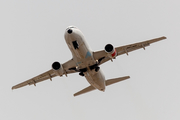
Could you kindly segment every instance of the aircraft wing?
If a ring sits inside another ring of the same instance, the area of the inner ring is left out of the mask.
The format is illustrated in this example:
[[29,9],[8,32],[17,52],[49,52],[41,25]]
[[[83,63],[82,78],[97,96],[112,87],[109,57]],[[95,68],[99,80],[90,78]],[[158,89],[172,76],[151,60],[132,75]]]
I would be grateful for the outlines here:
[[[12,87],[12,89],[16,89],[27,85],[32,85],[32,83],[35,87],[36,85],[36,83],[41,82],[45,80],[52,80],[52,78],[57,76],[52,68],[51,70],[50,70],[39,75],[35,77],[23,82]],[[66,72],[66,74],[74,73],[77,72],[73,70],[69,70],[69,68],[74,67],[75,67],[75,64],[73,60],[72,59],[66,62],[67,63],[62,64],[63,68]]]
[[[145,41],[137,43],[127,45],[123,46],[117,47],[115,49],[117,53],[117,56],[124,54],[127,54],[127,56],[129,52],[142,48],[145,49],[145,47],[150,46],[150,44],[155,43],[153,42],[157,42],[161,40],[166,39],[166,37],[162,36],[164,37],[161,37]],[[108,54],[104,51],[106,50],[103,50],[99,51],[93,53],[95,59],[98,60],[102,59],[100,63],[100,64],[104,64],[103,63],[108,61],[111,60],[107,55]]]

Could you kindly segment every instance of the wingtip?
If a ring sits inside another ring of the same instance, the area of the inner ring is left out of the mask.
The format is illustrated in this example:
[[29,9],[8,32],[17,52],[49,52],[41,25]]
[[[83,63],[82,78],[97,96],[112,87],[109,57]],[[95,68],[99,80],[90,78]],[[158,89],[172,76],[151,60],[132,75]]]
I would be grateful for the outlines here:
[[164,36],[161,38],[166,39],[168,38]]
[[73,95],[75,97],[79,95],[76,93]]
[[130,78],[130,76],[126,76],[123,78],[128,78],[126,79]]
[[14,90],[15,89],[14,86],[10,89]]
[[78,93],[75,93],[73,96],[75,97],[81,94]]

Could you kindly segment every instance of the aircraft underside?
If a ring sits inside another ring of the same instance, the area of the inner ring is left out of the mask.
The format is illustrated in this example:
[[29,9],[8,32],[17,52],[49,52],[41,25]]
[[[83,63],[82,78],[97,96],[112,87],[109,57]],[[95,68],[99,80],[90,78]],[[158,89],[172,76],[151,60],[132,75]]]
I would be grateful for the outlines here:
[[58,63],[57,61],[52,64],[52,69],[35,77],[16,85],[12,87],[12,89],[16,89],[27,85],[32,85],[32,84],[36,86],[36,83],[49,79],[52,80],[53,77],[67,75],[73,73],[79,73],[79,75],[85,77],[89,83],[91,85],[73,95],[76,96],[97,89],[101,91],[105,91],[105,87],[107,86],[130,78],[129,76],[122,77],[106,80],[105,81],[105,77],[100,68],[100,65],[110,60],[112,61],[118,56],[123,54],[127,54],[132,51],[143,48],[145,51],[145,47],[146,47],[153,43],[167,38],[165,37],[161,37],[141,42],[127,45],[118,47],[114,47],[113,45],[109,44],[105,45],[104,50],[96,51],[94,52],[89,49],[88,45],[85,40],[84,36],[81,31],[77,28],[73,26],[71,26],[66,29],[65,34],[64,36],[67,44],[72,54],[72,59],[62,64]]

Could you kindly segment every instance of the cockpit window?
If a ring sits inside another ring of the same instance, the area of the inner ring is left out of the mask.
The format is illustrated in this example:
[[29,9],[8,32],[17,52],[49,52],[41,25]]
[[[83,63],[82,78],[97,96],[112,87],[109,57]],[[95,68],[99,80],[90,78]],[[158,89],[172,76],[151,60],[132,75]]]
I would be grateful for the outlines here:
[[77,28],[74,26],[70,26],[65,30],[72,28]]

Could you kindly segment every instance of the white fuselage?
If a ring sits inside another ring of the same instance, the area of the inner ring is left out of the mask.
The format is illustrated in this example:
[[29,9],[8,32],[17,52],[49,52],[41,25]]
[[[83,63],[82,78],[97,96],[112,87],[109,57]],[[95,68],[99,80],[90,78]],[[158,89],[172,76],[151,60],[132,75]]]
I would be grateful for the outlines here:
[[88,46],[88,45],[85,40],[84,36],[81,31],[78,28],[71,26],[66,29],[65,34],[64,36],[67,44],[72,54],[74,62],[75,62],[77,70],[78,69],[88,68],[86,72],[83,72],[84,75],[87,80],[92,86],[101,91],[104,91],[105,89],[105,78],[101,70],[100,69],[97,73],[94,69],[92,70],[88,67],[96,64],[97,60],[94,59],[93,54],[93,53]]

